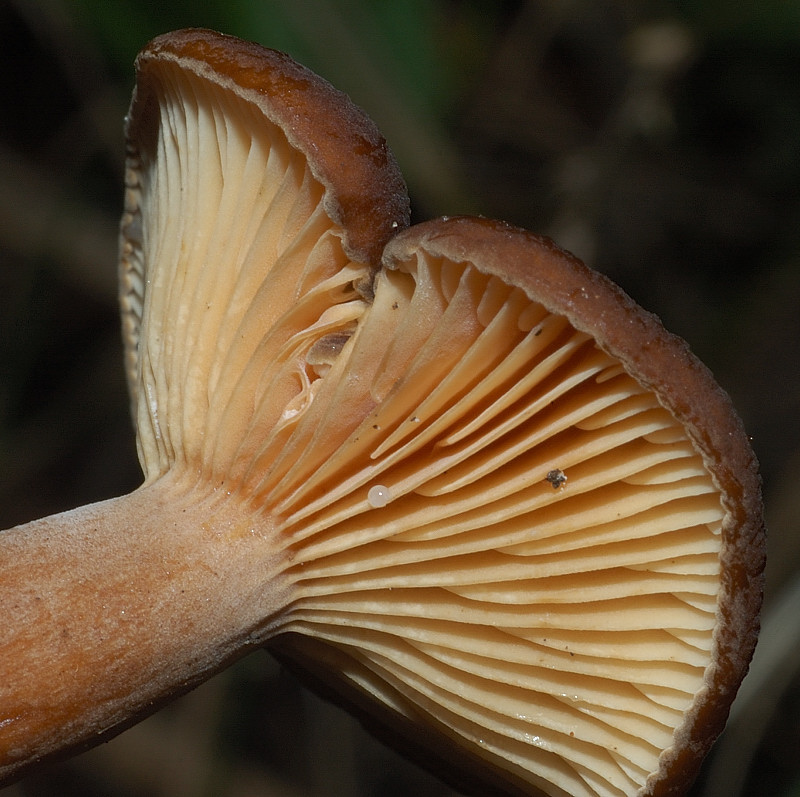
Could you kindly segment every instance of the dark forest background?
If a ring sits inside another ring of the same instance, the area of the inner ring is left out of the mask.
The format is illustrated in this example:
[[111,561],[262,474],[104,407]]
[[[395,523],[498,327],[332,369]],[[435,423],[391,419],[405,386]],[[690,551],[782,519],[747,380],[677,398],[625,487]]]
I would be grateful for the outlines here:
[[[800,2],[793,0],[639,2],[571,0],[217,0],[0,0],[0,528],[131,489],[139,478],[123,376],[116,301],[116,234],[122,196],[122,121],[130,95],[134,54],[155,34],[185,26],[211,26],[288,52],[347,92],[375,119],[398,157],[410,186],[415,218],[476,211],[547,234],[613,279],[691,344],[735,400],[762,464],[770,537],[765,632],[728,729],[694,789],[693,797],[800,796],[800,207]],[[453,792],[384,749],[341,713],[306,692],[265,654],[256,654],[105,746],[8,788],[7,797],[369,797],[452,797]]]

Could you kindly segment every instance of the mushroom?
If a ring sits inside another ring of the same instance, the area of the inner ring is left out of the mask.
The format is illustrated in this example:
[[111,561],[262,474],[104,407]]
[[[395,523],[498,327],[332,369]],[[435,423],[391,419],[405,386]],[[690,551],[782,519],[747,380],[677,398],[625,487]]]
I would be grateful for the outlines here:
[[585,796],[678,794],[687,788],[724,721],[755,645],[762,588],[764,535],[757,463],[729,399],[687,347],[613,284],[546,239],[499,222],[461,216],[408,226],[408,201],[402,178],[380,134],[346,97],[284,55],[210,31],[190,30],[159,36],[137,58],[137,84],[127,122],[126,196],[121,231],[121,295],[127,371],[144,485],[130,494],[0,532],[0,778],[10,782],[44,759],[105,739],[254,648],[265,647],[429,764],[484,795],[490,786],[506,793]]

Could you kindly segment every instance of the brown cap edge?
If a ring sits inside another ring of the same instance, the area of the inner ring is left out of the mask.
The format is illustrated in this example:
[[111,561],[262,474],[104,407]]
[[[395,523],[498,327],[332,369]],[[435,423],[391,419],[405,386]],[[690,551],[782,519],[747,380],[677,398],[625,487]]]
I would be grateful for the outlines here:
[[406,185],[388,146],[372,121],[344,94],[285,54],[227,35],[204,29],[186,29],[165,34],[154,39],[141,51],[136,60],[137,81],[126,124],[126,135],[131,141],[147,105],[148,82],[157,71],[159,62],[172,61],[182,68],[235,93],[258,107],[265,117],[282,129],[291,145],[304,154],[314,175],[325,188],[325,207],[332,220],[343,228],[345,250],[352,259],[372,264],[377,263],[386,241],[399,230],[408,226],[410,213]]

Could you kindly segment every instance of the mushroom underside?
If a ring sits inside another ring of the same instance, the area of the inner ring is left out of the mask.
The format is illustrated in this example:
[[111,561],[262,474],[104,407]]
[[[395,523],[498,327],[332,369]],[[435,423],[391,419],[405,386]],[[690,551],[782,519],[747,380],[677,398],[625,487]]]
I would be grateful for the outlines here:
[[[599,341],[572,315],[537,293],[536,263],[544,262],[555,285],[583,277],[583,268],[550,244],[501,225],[468,219],[441,220],[398,235],[381,268],[348,255],[347,230],[331,212],[331,190],[281,128],[248,97],[169,62],[153,91],[159,110],[155,134],[140,135],[131,163],[124,245],[123,305],[128,333],[128,359],[142,463],[149,482],[181,468],[248,502],[275,530],[294,591],[274,642],[281,655],[317,672],[326,661],[346,690],[364,694],[397,726],[425,725],[508,781],[552,795],[634,794],[663,778],[662,753],[692,731],[720,669],[719,636],[728,589],[721,566],[733,523],[714,463],[698,441],[703,435],[680,418],[659,388],[636,375],[630,358]],[[598,296],[606,318],[639,323],[639,309],[600,282]],[[500,268],[480,253],[503,250],[510,239],[523,255],[520,269]],[[468,241],[455,247],[426,245],[436,238]],[[661,336],[661,326],[647,319],[647,332]]]
[[[223,609],[243,627],[215,632],[225,643],[224,662],[208,654],[200,673],[194,648],[181,648],[160,697],[210,672],[248,646],[268,642],[277,654],[426,751],[511,793],[580,797],[667,793],[687,785],[721,726],[755,643],[764,551],[756,462],[730,403],[684,346],[616,288],[543,238],[483,219],[441,219],[410,228],[403,182],[378,133],[340,94],[281,55],[201,30],[163,36],[143,52],[129,120],[125,210],[121,231],[121,292],[127,373],[145,483],[133,506],[154,494],[175,523],[188,506],[207,551],[203,562],[222,583],[242,583],[271,613],[266,621],[239,596]],[[239,554],[227,565],[223,546],[233,540]],[[196,521],[206,503],[218,519]],[[258,580],[267,561],[274,585]],[[170,600],[199,600],[172,589]]]
[[[304,421],[316,430],[310,443],[289,455],[295,465],[272,495],[291,554],[298,597],[286,619],[292,642],[279,643],[284,656],[295,654],[308,670],[312,656],[334,657],[336,672],[406,719],[420,720],[470,749],[471,753],[555,795],[631,794],[643,787],[704,688],[715,650],[725,509],[713,478],[683,427],[596,342],[515,289],[467,264],[432,262],[418,253],[412,273],[379,274],[374,303],[336,365],[349,376],[322,386]],[[384,349],[375,351],[369,331],[373,313],[384,326],[387,306],[396,331]],[[342,408],[365,404],[365,393],[375,402],[371,411],[341,430]],[[336,654],[323,654],[307,638],[335,647]]]

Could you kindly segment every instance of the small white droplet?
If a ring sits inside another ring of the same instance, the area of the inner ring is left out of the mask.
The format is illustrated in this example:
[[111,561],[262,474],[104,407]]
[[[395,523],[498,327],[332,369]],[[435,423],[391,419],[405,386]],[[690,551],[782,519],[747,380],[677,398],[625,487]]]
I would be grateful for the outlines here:
[[374,485],[369,490],[367,498],[371,507],[376,508],[381,508],[386,506],[391,500],[391,494],[389,488],[383,485]]

